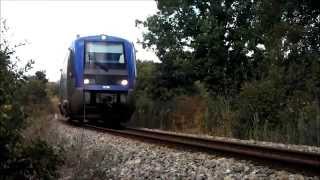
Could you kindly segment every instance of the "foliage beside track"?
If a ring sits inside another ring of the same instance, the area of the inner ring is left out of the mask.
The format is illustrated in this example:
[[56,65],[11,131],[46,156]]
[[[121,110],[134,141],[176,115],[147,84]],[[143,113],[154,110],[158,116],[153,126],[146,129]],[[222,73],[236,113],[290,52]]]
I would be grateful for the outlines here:
[[[155,119],[154,125],[162,121],[172,125],[167,128],[184,130],[177,127],[175,122],[186,125],[195,121],[200,132],[206,131],[211,134],[229,136],[248,139],[268,140],[301,144],[320,145],[320,54],[320,8],[314,0],[301,1],[297,0],[286,0],[282,1],[272,0],[243,1],[235,0],[227,1],[223,0],[213,1],[206,0],[174,1],[157,0],[158,12],[143,22],[137,20],[137,26],[147,29],[141,42],[144,47],[155,49],[161,63],[155,64],[142,62],[138,64],[139,72],[137,91],[137,105],[136,120],[140,119]],[[200,108],[196,112],[190,114],[194,108]],[[143,113],[149,117],[142,117]]]
[[[32,62],[29,62],[25,67],[21,69],[17,67],[18,59],[15,54],[16,45],[12,49],[9,42],[5,37],[7,29],[3,21],[1,24],[1,32],[0,55],[0,179],[55,179],[57,176],[57,167],[63,162],[58,151],[41,138],[41,134],[32,136],[26,136],[25,131],[34,125],[35,112],[39,111],[39,107],[51,106],[46,91],[46,86],[47,80],[44,73],[39,71],[33,76],[26,76],[25,73],[31,68]],[[43,118],[41,121],[47,120]]]

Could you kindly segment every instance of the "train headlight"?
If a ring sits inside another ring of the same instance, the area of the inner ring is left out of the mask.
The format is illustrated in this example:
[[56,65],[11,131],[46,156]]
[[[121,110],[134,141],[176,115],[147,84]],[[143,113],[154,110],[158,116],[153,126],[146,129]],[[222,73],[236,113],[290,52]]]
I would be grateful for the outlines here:
[[121,83],[122,86],[124,86],[128,85],[128,81],[126,80],[122,80]]
[[90,82],[90,80],[88,79],[84,79],[84,84],[89,84]]

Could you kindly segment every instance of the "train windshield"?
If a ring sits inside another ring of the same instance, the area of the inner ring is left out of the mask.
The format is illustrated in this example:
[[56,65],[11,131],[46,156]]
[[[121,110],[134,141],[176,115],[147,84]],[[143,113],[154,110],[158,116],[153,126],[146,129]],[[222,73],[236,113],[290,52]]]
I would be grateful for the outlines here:
[[122,67],[123,68],[126,62],[125,59],[123,45],[120,43],[116,43],[96,42],[87,42],[86,45],[86,53],[85,64],[88,66],[96,65],[101,66],[108,66],[108,68],[115,68],[117,69]]

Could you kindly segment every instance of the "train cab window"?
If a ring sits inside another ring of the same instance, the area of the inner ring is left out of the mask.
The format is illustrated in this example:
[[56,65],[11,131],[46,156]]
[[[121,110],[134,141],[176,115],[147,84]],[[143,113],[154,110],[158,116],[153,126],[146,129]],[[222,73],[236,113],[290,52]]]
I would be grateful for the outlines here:
[[105,64],[124,64],[125,62],[123,46],[122,44],[109,43],[101,42],[89,42],[87,43],[86,44],[86,64],[102,63]]
[[110,69],[126,69],[126,61],[124,52],[124,48],[122,43],[97,42],[87,42],[85,48],[85,65],[86,69],[103,69],[101,70],[107,71]]

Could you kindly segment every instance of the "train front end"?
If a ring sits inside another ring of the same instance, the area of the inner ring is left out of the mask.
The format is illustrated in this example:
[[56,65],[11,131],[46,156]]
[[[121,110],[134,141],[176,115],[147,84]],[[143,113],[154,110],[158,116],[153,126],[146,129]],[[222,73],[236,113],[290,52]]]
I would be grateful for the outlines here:
[[75,70],[78,76],[76,84],[79,93],[74,93],[70,104],[79,116],[86,116],[86,118],[97,118],[106,121],[114,121],[119,122],[129,120],[133,112],[134,106],[131,97],[135,83],[136,73],[135,50],[133,44],[121,38],[114,37],[103,35],[79,38],[74,42],[75,58]]

